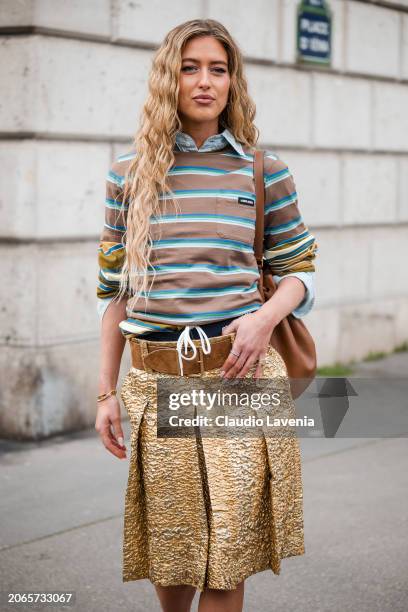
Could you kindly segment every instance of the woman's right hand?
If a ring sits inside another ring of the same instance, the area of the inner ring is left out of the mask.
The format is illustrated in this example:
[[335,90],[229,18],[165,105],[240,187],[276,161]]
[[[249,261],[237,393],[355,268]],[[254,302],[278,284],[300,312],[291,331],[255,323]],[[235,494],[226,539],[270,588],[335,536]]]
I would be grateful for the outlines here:
[[120,409],[120,405],[118,399],[113,395],[98,403],[97,410],[97,415],[95,425],[95,429],[99,434],[103,444],[107,450],[120,459],[126,459],[126,446],[123,444],[124,440],[124,436],[121,424]]

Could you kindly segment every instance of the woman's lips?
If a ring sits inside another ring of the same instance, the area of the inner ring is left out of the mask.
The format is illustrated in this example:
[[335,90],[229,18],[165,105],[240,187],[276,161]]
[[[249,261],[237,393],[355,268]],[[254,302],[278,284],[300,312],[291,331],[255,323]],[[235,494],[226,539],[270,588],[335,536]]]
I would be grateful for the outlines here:
[[193,98],[195,102],[200,103],[198,104],[208,105],[215,101],[213,100],[215,99],[203,98]]

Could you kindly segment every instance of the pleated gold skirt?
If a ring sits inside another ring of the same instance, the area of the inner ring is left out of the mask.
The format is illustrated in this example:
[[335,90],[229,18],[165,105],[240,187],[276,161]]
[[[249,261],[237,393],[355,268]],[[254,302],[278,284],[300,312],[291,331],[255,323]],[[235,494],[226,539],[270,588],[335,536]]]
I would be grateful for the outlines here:
[[[123,548],[123,582],[145,579],[162,586],[185,584],[195,586],[200,592],[207,588],[232,590],[237,584],[251,575],[270,568],[275,574],[280,574],[281,558],[304,554],[303,503],[300,448],[297,437],[272,436],[216,438],[212,437],[157,438],[157,377],[176,378],[171,375],[150,373],[132,367],[122,382],[121,397],[130,419],[131,429],[129,472],[125,500]],[[269,347],[262,377],[288,377],[284,361],[273,347]],[[286,412],[295,417],[295,410],[288,382],[284,400]],[[219,377],[220,368],[195,375],[203,378]],[[256,369],[254,365],[245,377],[252,377]]]

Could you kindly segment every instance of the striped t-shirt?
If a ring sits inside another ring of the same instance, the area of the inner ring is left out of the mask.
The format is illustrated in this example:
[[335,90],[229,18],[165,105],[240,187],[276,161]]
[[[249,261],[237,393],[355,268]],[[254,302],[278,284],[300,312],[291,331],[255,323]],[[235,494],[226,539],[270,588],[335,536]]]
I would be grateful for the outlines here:
[[[150,229],[153,242],[152,261],[156,274],[155,281],[146,299],[140,294],[132,309],[129,299],[126,313],[128,317],[118,325],[126,337],[137,336],[156,331],[183,329],[187,325],[197,325],[234,318],[259,309],[262,303],[257,284],[259,276],[254,251],[256,205],[253,171],[253,148],[237,142],[227,128],[223,133],[210,137],[199,151],[183,150],[183,138],[192,138],[178,132],[174,149],[175,162],[169,173],[170,186],[181,206],[181,213],[177,213],[169,196],[159,195],[162,216],[150,218]],[[264,151],[265,213],[264,258],[272,267],[276,280],[289,274],[297,276],[303,280],[314,272],[314,261],[318,248],[314,237],[305,226],[298,207],[296,187],[288,166],[272,151]],[[106,184],[105,224],[101,235],[98,253],[99,273],[97,295],[99,302],[108,301],[117,294],[125,250],[122,240],[126,227],[127,209],[120,211],[126,167],[135,156],[135,151],[118,157],[111,167]],[[211,139],[224,138],[216,151],[211,145]]]

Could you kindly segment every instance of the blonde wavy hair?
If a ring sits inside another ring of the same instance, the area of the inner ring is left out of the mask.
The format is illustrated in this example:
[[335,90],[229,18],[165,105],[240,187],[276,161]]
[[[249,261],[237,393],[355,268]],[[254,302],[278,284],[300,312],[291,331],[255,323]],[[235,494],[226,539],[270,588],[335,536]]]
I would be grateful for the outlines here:
[[150,216],[160,217],[159,195],[172,201],[176,209],[180,210],[179,204],[168,183],[167,174],[174,164],[175,158],[173,151],[176,133],[182,126],[178,113],[179,77],[182,64],[181,58],[184,47],[191,38],[198,36],[213,36],[223,45],[227,53],[230,78],[230,87],[227,105],[219,116],[219,128],[228,128],[238,141],[249,146],[254,146],[259,138],[259,132],[253,122],[257,108],[247,92],[247,83],[243,69],[243,59],[239,48],[227,30],[220,22],[210,19],[195,19],[183,23],[169,31],[154,56],[148,82],[148,94],[142,109],[138,130],[133,141],[135,156],[130,163],[125,174],[122,198],[122,212],[128,207],[126,230],[122,239],[126,251],[121,277],[118,298],[127,293],[136,300],[141,296],[147,300],[148,268],[152,269],[153,278],[149,290],[154,282],[155,270],[151,263],[152,241],[149,229]]

